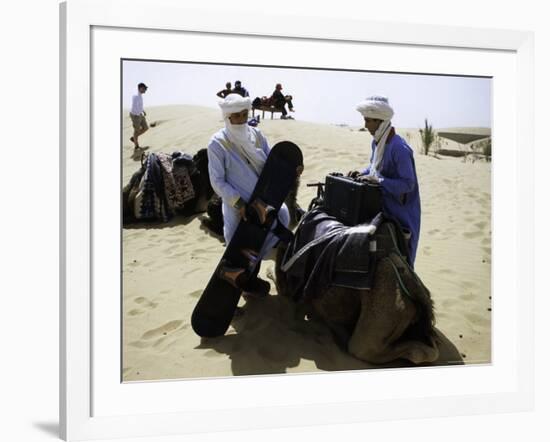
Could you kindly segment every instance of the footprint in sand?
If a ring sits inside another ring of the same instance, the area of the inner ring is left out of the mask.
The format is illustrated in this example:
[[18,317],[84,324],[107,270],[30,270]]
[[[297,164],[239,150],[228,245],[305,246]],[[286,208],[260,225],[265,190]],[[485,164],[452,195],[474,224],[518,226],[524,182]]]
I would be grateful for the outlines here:
[[456,300],[454,299],[445,299],[440,303],[441,307],[442,308],[446,310],[450,310],[454,308],[456,304]]
[[144,311],[139,309],[133,309],[128,312],[129,317],[130,316],[137,316],[144,313]]
[[176,321],[171,321],[160,327],[150,330],[143,334],[140,339],[129,343],[129,345],[141,349],[153,347],[154,348],[160,348],[163,344],[168,343],[164,349],[168,348],[173,339],[169,339],[174,331],[190,328],[190,324],[185,324],[181,327],[178,326],[184,321],[174,320]]
[[471,289],[476,287],[476,284],[472,282],[468,281],[461,281],[460,284],[460,286],[466,289]]
[[481,205],[482,205],[488,202],[488,198],[486,197],[480,197],[476,199],[476,202]]
[[482,236],[482,232],[478,231],[474,231],[476,232],[463,232],[462,235],[463,236],[466,238],[470,239],[477,238],[481,236]]
[[468,312],[464,314],[465,318],[472,323],[475,323],[477,326],[486,325],[490,323],[490,319],[488,319],[480,315],[475,313]]
[[191,269],[184,269],[187,271],[183,271],[181,274],[182,278],[186,278],[190,276],[195,273],[202,269],[198,268],[193,268]]
[[174,320],[168,322],[160,327],[150,330],[146,332],[141,336],[141,340],[148,340],[160,338],[169,334],[175,331],[183,324],[183,320]]
[[473,293],[466,293],[468,294],[463,294],[458,296],[459,299],[463,301],[470,301],[475,299],[475,297]]
[[150,347],[150,344],[151,343],[138,340],[139,341],[135,341],[129,342],[129,344],[127,345],[137,348],[142,349]]
[[174,251],[179,249],[181,247],[178,245],[173,245],[169,247],[168,247],[163,251],[169,253],[170,253]]
[[144,262],[143,267],[150,267],[155,265],[156,263],[157,265],[157,261],[150,261],[145,263]]
[[153,348],[157,348],[162,345],[165,341],[167,337],[168,336],[164,336],[156,340],[152,346]]
[[159,303],[153,302],[144,297],[138,297],[134,299],[134,302],[138,304],[144,308],[148,309],[152,309],[157,307]]

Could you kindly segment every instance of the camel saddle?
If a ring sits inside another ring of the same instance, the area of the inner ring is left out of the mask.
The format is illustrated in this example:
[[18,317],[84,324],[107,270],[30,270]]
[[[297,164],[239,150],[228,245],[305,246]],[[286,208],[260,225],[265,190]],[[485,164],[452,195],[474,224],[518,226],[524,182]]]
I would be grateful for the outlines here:
[[296,231],[295,236],[286,251],[282,263],[282,270],[286,272],[290,295],[296,300],[310,301],[331,286],[359,289],[371,289],[377,261],[393,252],[397,253],[407,259],[407,244],[401,228],[395,220],[389,219],[380,213],[368,222],[354,226],[348,226],[318,207],[306,213]]

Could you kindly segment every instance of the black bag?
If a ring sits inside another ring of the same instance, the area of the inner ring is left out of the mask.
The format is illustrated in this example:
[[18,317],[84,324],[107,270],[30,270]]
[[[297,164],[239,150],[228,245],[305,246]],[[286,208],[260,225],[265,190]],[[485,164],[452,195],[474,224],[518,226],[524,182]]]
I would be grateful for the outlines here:
[[356,181],[354,178],[344,176],[335,173],[327,175],[325,182],[324,206],[327,213],[335,217],[344,224],[351,226],[363,223],[372,220],[378,213],[382,211],[382,198],[379,184],[374,184]]

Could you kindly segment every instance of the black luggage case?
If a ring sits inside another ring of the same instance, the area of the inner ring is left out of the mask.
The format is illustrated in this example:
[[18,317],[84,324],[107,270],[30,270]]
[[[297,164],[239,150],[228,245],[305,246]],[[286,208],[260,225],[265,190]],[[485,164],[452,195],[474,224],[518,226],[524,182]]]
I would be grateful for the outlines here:
[[363,223],[369,221],[382,211],[382,200],[380,188],[378,184],[359,182],[350,177],[345,177],[339,174],[330,174],[326,176],[324,195],[324,204],[326,212],[345,224],[351,226]]

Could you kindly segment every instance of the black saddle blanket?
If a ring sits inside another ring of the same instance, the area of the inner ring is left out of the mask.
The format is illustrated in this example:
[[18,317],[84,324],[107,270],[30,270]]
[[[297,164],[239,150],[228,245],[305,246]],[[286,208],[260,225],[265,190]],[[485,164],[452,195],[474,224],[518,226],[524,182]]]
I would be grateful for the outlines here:
[[307,213],[297,229],[294,240],[290,244],[282,261],[282,270],[286,272],[289,290],[295,300],[309,301],[318,296],[331,286],[359,289],[368,289],[372,287],[377,258],[388,255],[392,250],[401,254],[406,248],[397,233],[401,229],[392,221],[384,221],[372,235],[372,226],[368,223],[350,227],[343,224],[334,217],[329,215],[320,208],[316,208]]

